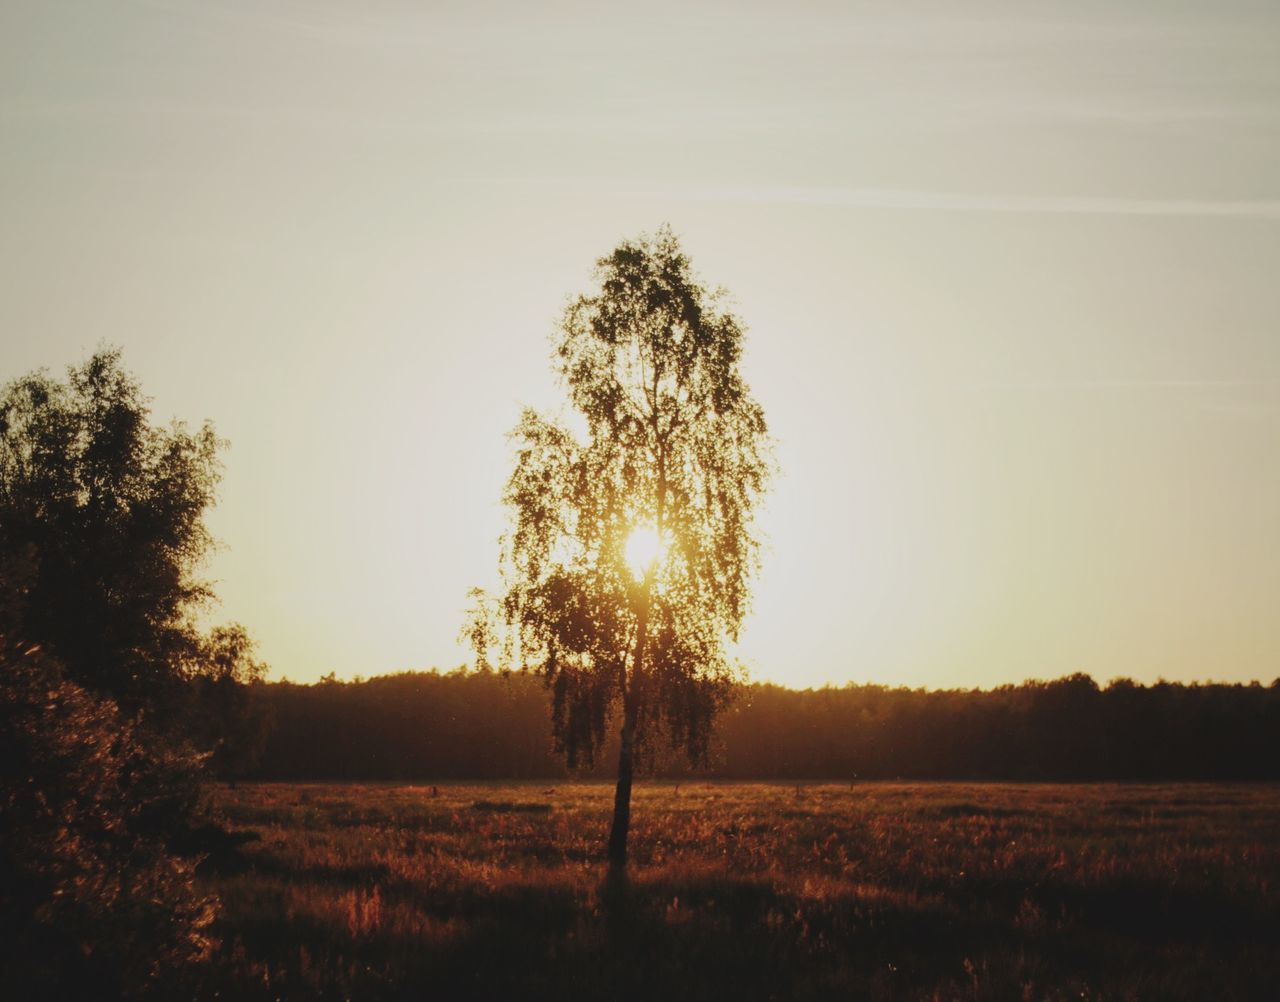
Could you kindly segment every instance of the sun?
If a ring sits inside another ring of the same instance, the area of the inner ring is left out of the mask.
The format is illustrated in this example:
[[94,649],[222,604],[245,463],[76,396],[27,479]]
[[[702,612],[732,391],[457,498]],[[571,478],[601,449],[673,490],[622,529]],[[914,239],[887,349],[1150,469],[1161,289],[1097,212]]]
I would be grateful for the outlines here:
[[664,542],[658,533],[650,526],[637,526],[630,534],[625,545],[624,553],[626,562],[635,577],[640,580],[647,574],[664,549]]

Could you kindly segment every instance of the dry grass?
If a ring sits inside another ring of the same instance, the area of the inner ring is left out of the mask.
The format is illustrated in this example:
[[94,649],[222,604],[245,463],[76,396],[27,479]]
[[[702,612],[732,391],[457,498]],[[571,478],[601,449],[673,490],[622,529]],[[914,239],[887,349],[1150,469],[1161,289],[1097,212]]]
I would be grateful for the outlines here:
[[206,877],[225,902],[222,951],[196,992],[238,998],[660,998],[1162,999],[1270,998],[1280,977],[1280,790],[1273,786],[916,784],[817,785],[653,784],[636,788],[630,885],[605,887],[600,861],[613,790],[601,784],[529,785],[428,786],[260,785],[219,792],[231,824],[260,833],[238,870]]

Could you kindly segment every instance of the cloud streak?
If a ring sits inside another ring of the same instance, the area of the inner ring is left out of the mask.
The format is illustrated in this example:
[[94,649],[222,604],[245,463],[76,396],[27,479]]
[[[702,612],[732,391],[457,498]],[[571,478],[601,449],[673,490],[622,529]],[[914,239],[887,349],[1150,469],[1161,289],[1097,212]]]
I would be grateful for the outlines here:
[[1280,199],[1236,200],[1115,198],[1076,196],[1031,196],[996,194],[977,194],[907,189],[783,186],[731,186],[675,189],[637,189],[631,194],[673,197],[701,201],[805,205],[850,208],[981,213],[1230,218],[1280,221]]
[[976,389],[1072,389],[1187,388],[1226,388],[1231,389],[1254,388],[1270,388],[1280,386],[1280,379],[1185,379],[1098,378],[1094,379],[1026,380],[1007,382],[991,382],[972,384]]
[[529,178],[475,175],[454,180],[459,184],[560,188],[635,200],[808,206],[857,209],[1012,214],[1086,215],[1106,216],[1247,219],[1280,222],[1280,198],[1256,199],[1156,199],[1062,195],[1025,195],[951,192],[934,190],[821,186],[704,185],[617,181],[596,178]]

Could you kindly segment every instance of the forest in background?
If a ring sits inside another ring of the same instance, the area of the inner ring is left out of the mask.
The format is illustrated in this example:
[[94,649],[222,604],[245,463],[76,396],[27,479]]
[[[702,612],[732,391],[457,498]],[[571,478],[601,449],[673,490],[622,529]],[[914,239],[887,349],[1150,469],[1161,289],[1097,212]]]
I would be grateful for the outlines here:
[[[980,779],[1003,780],[1280,780],[1280,678],[1270,684],[1140,684],[1121,678],[1101,687],[1085,674],[1050,681],[1032,681],[985,690],[926,690],[864,685],[797,691],[769,684],[744,685],[730,709],[718,720],[708,763],[696,771],[681,759],[664,756],[649,761],[649,774],[672,779],[690,775],[733,780]],[[283,681],[257,686],[270,725],[253,778],[281,780],[451,780],[562,779],[572,775],[555,751],[549,719],[549,693],[540,678],[531,675],[457,670],[449,673],[407,672],[344,683],[329,677],[310,686]],[[617,727],[609,727],[613,737],[593,764],[572,773],[583,778],[609,777],[616,763]]]

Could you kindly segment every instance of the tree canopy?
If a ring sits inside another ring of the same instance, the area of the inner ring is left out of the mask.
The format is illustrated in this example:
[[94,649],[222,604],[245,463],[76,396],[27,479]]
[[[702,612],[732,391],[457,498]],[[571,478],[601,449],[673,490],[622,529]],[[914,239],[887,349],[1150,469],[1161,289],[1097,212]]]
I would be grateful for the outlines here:
[[213,543],[203,520],[218,484],[220,443],[209,424],[192,433],[180,423],[155,427],[137,382],[121,368],[119,353],[106,349],[70,371],[64,384],[40,371],[17,380],[0,392],[0,761],[0,924],[5,958],[21,956],[25,974],[18,987],[37,997],[112,997],[142,993],[208,953],[216,903],[193,885],[195,862],[217,830],[205,821],[198,784],[209,766],[242,771],[263,734],[245,683],[262,677],[248,634],[238,625],[202,630],[198,615],[213,594],[196,573]]
[[[219,451],[224,445],[207,422],[194,432],[180,423],[155,426],[138,383],[123,369],[118,350],[101,350],[70,371],[64,384],[39,371],[12,382],[0,397],[0,556],[29,566],[17,630],[23,639],[39,644],[62,664],[69,678],[93,692],[110,697],[126,712],[168,711],[191,695],[184,683],[201,676],[230,673],[243,682],[261,675],[262,668],[248,656],[251,646],[241,630],[229,648],[226,632],[207,635],[199,629],[198,614],[213,594],[196,573],[214,543],[203,518],[213,502],[220,475]],[[238,653],[228,666],[228,650]]]
[[60,666],[37,646],[18,642],[10,627],[14,599],[4,567],[0,566],[0,969],[14,998],[120,998],[164,991],[160,986],[209,953],[217,902],[194,884],[195,861],[178,857],[169,850],[172,817],[189,815],[194,806],[196,759],[149,737],[134,722],[120,715],[111,699],[95,696],[65,677]]
[[737,669],[727,652],[748,608],[750,578],[758,565],[759,539],[753,516],[772,469],[766,423],[739,372],[744,330],[719,293],[699,281],[673,233],[668,228],[625,242],[596,264],[596,289],[569,304],[553,339],[555,369],[586,431],[528,410],[515,428],[516,461],[504,494],[512,524],[502,543],[503,589],[490,612],[476,618],[472,636],[483,660],[497,636],[502,664],[542,672],[553,690],[554,733],[571,762],[590,762],[602,742],[608,717],[620,702],[624,716],[619,799],[629,801],[632,750],[663,734],[695,759],[704,756],[712,720],[727,698]]

